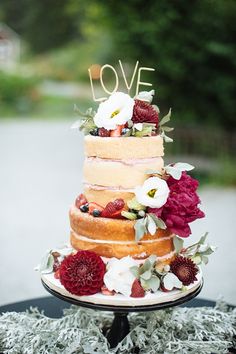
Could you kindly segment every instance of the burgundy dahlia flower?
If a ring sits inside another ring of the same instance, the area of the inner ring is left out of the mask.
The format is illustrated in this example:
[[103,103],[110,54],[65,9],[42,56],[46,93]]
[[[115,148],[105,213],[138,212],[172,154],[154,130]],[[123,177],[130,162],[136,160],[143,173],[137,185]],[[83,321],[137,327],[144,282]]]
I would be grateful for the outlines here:
[[82,295],[91,295],[96,293],[100,291],[103,284],[103,279],[105,272],[105,265],[103,261],[100,256],[93,252],[89,251],[79,251],[74,255],[70,255],[63,260],[60,267],[60,282],[70,293],[81,296]]
[[152,105],[144,101],[139,100],[135,100],[135,103],[133,111],[132,121],[135,123],[151,123],[156,124],[156,127],[158,127],[159,120],[158,113]]

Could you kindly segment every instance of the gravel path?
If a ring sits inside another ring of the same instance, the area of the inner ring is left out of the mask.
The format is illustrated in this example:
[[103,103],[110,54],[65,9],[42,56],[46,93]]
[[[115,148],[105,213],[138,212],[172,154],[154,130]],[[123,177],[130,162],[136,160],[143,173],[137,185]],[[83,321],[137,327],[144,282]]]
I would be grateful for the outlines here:
[[[29,298],[48,295],[40,284],[39,276],[33,269],[46,249],[60,245],[69,240],[69,229],[68,208],[82,188],[82,164],[83,160],[82,135],[69,129],[72,122],[15,121],[0,121],[0,227],[1,247],[0,278],[0,305]],[[234,270],[236,266],[236,251],[234,231],[235,223],[236,189],[204,188],[200,190],[203,207],[207,217],[192,224],[193,236],[191,242],[197,239],[206,231],[210,231],[209,238],[210,242],[218,246],[217,252],[211,257],[209,265],[204,269],[205,283],[201,296],[211,299],[215,299],[222,294],[226,300],[236,305],[236,288]]]

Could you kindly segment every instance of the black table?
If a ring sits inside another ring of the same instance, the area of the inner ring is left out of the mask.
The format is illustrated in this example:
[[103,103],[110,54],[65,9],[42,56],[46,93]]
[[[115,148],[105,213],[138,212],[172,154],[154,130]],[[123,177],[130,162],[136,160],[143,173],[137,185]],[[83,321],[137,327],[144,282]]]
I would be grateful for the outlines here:
[[[11,312],[13,311],[18,312],[22,312],[31,307],[37,307],[40,311],[43,310],[45,315],[52,318],[57,318],[61,317],[63,313],[63,309],[68,308],[72,305],[51,295],[46,297],[42,297],[28,300],[9,304],[0,307],[0,314],[7,312]],[[216,304],[214,303],[216,302],[200,298],[195,298],[180,306],[183,307],[201,307],[205,306],[212,307]]]

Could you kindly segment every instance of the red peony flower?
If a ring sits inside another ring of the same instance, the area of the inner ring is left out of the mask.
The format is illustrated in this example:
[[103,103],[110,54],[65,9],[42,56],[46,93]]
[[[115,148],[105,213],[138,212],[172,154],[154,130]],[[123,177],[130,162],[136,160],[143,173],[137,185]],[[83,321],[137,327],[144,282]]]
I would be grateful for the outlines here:
[[156,124],[156,127],[158,127],[159,120],[158,115],[158,113],[153,106],[148,103],[144,101],[139,100],[135,100],[135,103],[133,111],[132,121],[135,123],[151,123]]
[[196,280],[197,280],[196,276],[198,272],[198,269],[195,263],[190,259],[185,257],[179,256],[177,256],[170,264],[170,270],[177,276],[180,281],[182,281],[183,285],[189,285],[195,281]]
[[103,279],[105,272],[106,267],[100,256],[93,252],[89,251],[79,251],[74,255],[70,255],[63,260],[60,267],[60,282],[70,293],[81,296],[82,295],[91,295],[99,292],[103,284]]
[[181,172],[183,173],[179,181],[170,176],[167,181],[170,191],[169,196],[166,203],[163,207],[158,209],[154,208],[148,208],[148,213],[153,213],[159,217],[163,220],[170,231],[176,234],[181,237],[187,237],[191,234],[191,230],[188,224],[197,219],[206,216],[198,207],[200,201],[199,197],[196,192],[198,185],[198,181],[194,179],[185,172]]

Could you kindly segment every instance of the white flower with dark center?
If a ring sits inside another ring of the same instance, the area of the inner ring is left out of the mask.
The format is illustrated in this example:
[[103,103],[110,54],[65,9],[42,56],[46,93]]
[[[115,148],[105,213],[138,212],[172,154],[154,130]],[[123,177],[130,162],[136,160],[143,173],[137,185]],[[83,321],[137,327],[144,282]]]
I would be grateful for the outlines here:
[[145,206],[153,208],[159,208],[163,206],[166,202],[168,198],[169,194],[169,188],[165,180],[162,179],[158,177],[151,177],[144,181],[143,186],[136,187],[135,192],[136,198],[139,203]]
[[108,263],[107,266],[107,271],[104,276],[104,282],[107,288],[111,291],[113,291],[113,290],[126,296],[130,296],[131,295],[131,291],[132,285],[135,279],[135,277],[131,271],[129,269],[133,266],[137,266],[137,263],[132,257],[128,256],[121,259],[112,258]]
[[120,92],[115,92],[104,102],[99,105],[98,110],[94,117],[94,121],[95,125],[99,128],[104,128],[108,130],[112,130],[116,129],[117,125],[122,125],[126,123],[131,119],[133,114],[134,100],[127,94]]

